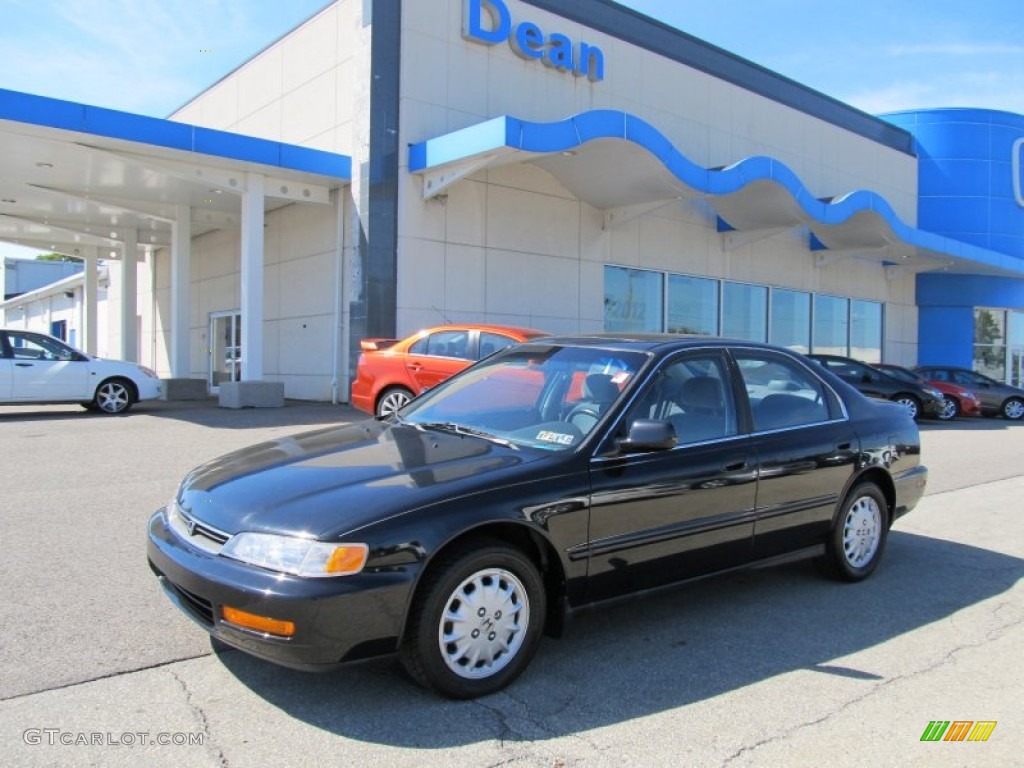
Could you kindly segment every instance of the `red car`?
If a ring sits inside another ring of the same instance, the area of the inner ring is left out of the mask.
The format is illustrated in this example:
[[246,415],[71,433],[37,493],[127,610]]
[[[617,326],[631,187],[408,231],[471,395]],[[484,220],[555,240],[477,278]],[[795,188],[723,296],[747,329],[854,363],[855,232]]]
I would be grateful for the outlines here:
[[982,416],[981,401],[972,391],[950,382],[928,379],[915,372],[897,365],[885,364],[877,364],[873,366],[904,380],[925,381],[930,385],[942,392],[945,406],[943,411],[939,418],[943,420],[949,420],[959,415],[970,416]]
[[507,326],[470,324],[466,325],[447,325],[426,329],[404,339],[365,339],[361,341],[362,353],[358,363],[357,376],[351,391],[351,404],[359,409],[382,416],[392,413],[426,389],[433,387],[477,361],[511,345],[550,334],[534,329]]

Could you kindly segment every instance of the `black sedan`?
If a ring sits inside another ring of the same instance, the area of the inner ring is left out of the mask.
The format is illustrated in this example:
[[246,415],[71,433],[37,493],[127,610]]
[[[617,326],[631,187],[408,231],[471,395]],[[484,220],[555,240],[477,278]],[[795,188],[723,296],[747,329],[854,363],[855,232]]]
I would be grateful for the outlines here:
[[906,408],[913,418],[925,417],[942,419],[945,409],[945,402],[942,392],[925,382],[910,381],[894,376],[889,373],[857,360],[843,356],[820,354],[812,354],[808,356],[869,397],[890,400],[899,404]]
[[871,575],[882,555],[891,523],[918,503],[926,484],[917,427],[904,407],[872,401],[804,357],[770,346],[704,338],[595,336],[535,340],[498,353],[422,395],[392,416],[271,441],[219,458],[190,472],[169,504],[151,517],[148,560],[170,599],[203,628],[227,644],[282,665],[312,670],[397,651],[413,679],[450,697],[469,698],[500,690],[525,669],[543,634],[558,635],[572,611],[737,568],[815,556],[837,578],[854,582]]

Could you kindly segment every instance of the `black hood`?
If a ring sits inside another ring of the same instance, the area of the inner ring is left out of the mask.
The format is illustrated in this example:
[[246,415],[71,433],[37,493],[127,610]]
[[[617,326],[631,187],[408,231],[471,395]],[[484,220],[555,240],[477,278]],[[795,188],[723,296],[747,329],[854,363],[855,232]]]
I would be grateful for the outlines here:
[[495,485],[494,473],[555,455],[539,449],[505,447],[481,438],[372,421],[330,428],[274,440],[233,452],[194,469],[183,481],[179,500],[186,512],[201,521],[230,534],[246,531],[322,536],[353,530],[442,499],[460,496]]

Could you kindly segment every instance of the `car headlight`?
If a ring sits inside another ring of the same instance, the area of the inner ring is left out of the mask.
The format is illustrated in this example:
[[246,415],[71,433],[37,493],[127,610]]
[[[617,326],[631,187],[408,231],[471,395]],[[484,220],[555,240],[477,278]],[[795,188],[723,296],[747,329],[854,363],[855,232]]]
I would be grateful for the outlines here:
[[138,370],[144,375],[150,378],[159,378],[156,372],[152,369],[148,367],[141,365],[137,365]]
[[932,388],[925,388],[925,391],[930,395],[940,400],[944,397],[942,392],[936,389]]
[[362,570],[368,557],[368,548],[366,544],[342,544],[322,542],[310,539],[261,533],[243,532],[232,537],[224,546],[219,554],[253,565],[272,570],[304,577],[330,577],[356,574]]

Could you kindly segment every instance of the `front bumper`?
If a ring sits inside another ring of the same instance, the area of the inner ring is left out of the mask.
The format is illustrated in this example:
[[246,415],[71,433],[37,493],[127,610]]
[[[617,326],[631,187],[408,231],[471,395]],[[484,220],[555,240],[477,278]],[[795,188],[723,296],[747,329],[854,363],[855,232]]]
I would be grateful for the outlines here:
[[[149,563],[171,601],[206,631],[231,646],[280,665],[301,669],[328,669],[341,663],[394,652],[403,626],[408,599],[416,574],[416,568],[395,568],[345,577],[312,579],[274,573],[197,549],[180,538],[169,526],[163,509],[150,519],[147,550]],[[222,609],[226,605],[253,614],[295,623],[295,635],[286,638],[237,627],[223,620]]]
[[159,379],[153,379],[147,378],[135,382],[138,393],[138,400],[141,401],[156,399],[160,398],[163,392],[163,382]]

